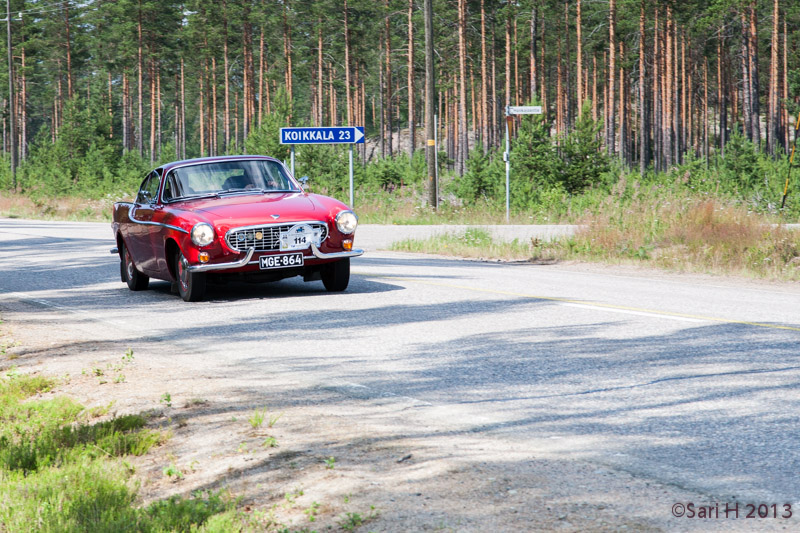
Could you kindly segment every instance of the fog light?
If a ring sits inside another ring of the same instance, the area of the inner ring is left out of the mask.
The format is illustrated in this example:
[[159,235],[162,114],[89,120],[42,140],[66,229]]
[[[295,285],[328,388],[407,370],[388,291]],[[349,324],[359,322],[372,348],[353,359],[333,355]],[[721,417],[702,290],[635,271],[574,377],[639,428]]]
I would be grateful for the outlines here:
[[201,252],[198,254],[198,258],[199,262],[203,263],[207,263],[209,260],[209,253],[205,252]]
[[346,239],[342,241],[343,250],[347,251],[351,251],[352,250],[353,242],[351,239]]

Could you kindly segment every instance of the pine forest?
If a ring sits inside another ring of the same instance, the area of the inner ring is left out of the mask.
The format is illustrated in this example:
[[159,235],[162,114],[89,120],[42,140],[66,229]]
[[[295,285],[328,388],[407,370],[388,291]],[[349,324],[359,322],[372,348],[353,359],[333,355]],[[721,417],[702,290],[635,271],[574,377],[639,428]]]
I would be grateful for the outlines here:
[[[261,153],[286,159],[289,147],[279,144],[278,128],[289,126],[364,126],[368,142],[357,147],[359,190],[395,194],[412,189],[419,203],[500,206],[504,203],[504,161],[506,127],[512,138],[513,208],[519,212],[549,202],[575,201],[593,191],[611,192],[622,177],[735,197],[761,210],[779,209],[784,192],[789,192],[789,207],[800,213],[791,195],[798,182],[788,167],[800,102],[800,3],[788,0],[191,0],[8,0],[4,67],[0,67],[3,155],[1,190],[35,196],[102,195],[134,190],[145,172],[163,161],[220,154]],[[298,149],[298,174],[308,174],[319,191],[345,191],[348,148],[324,146]],[[506,117],[506,106],[542,105],[543,114]],[[432,191],[425,159],[432,159],[434,138],[440,190]]]

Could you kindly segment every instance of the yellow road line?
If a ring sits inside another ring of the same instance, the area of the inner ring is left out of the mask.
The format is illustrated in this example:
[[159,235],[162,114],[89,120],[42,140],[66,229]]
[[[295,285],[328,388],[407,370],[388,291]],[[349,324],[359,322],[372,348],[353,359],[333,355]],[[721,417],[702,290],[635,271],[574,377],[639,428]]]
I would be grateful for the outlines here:
[[664,316],[722,323],[744,325],[770,329],[794,331],[800,332],[800,327],[779,325],[745,321],[727,319],[709,316],[633,307],[556,297],[541,296],[493,289],[486,289],[454,284],[436,282],[398,276],[376,275],[354,272],[356,274],[373,278],[390,279],[446,288],[458,289],[484,293],[509,296],[571,304],[639,313],[645,313]]

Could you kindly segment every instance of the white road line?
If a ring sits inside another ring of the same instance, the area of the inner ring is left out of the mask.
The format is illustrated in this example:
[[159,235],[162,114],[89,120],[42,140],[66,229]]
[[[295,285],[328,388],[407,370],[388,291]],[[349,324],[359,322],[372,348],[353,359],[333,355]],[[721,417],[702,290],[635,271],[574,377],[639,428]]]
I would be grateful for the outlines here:
[[589,310],[616,313],[663,319],[695,323],[704,323],[709,321],[688,317],[676,316],[638,311],[597,306],[585,304],[554,302],[563,306],[587,309]]

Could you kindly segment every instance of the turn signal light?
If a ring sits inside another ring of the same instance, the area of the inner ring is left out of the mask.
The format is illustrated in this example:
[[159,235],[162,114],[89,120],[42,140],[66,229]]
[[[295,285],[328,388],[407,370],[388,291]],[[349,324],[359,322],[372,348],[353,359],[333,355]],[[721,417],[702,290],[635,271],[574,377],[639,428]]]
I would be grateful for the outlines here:
[[198,260],[202,263],[206,263],[208,262],[210,257],[208,252],[200,252],[198,255]]
[[346,251],[350,251],[352,250],[353,242],[351,239],[344,239],[342,242],[343,249]]

